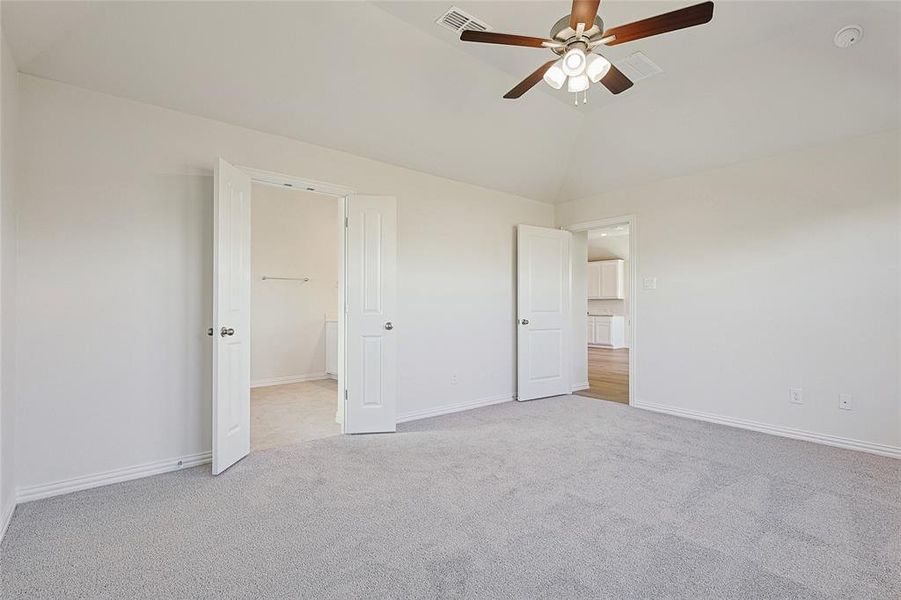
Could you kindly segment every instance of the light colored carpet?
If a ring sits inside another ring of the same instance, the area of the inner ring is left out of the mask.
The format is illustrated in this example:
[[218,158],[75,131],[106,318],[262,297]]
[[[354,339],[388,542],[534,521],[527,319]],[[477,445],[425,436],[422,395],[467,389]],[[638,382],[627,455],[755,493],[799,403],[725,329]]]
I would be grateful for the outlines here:
[[337,381],[330,379],[312,381],[255,388],[251,390],[251,447],[252,451],[299,443],[341,434],[341,427],[335,420],[338,396]]
[[509,403],[401,425],[397,434],[336,437],[255,453],[215,479],[204,466],[19,506],[1,548],[2,598],[551,598],[899,598],[901,587],[901,461],[656,414],[593,399],[569,396],[523,403]]

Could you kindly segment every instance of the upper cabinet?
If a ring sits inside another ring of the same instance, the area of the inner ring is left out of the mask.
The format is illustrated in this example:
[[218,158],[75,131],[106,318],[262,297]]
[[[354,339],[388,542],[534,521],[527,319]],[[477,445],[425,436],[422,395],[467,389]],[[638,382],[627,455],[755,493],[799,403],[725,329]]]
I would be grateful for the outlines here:
[[588,262],[588,299],[624,299],[624,260],[617,259],[615,260],[594,261]]

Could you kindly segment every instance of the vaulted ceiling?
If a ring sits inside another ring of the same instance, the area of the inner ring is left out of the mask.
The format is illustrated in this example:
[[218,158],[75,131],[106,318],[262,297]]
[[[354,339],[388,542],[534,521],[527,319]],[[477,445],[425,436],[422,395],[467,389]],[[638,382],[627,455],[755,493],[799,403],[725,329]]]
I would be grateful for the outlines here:
[[[2,2],[2,24],[21,72],[292,138],[548,202],[565,200],[848,136],[898,128],[901,79],[899,4],[888,2],[718,2],[711,24],[607,49],[606,53],[615,63],[640,50],[664,70],[616,97],[593,85],[587,105],[573,106],[568,94],[541,84],[517,101],[504,100],[501,95],[551,56],[548,50],[465,44],[434,22],[453,3],[490,24],[496,31],[545,36],[555,20],[569,12],[570,2],[447,2]],[[612,1],[601,2],[600,14],[609,27],[695,3]],[[841,50],[831,42],[835,31],[848,23],[864,26],[863,41]]]

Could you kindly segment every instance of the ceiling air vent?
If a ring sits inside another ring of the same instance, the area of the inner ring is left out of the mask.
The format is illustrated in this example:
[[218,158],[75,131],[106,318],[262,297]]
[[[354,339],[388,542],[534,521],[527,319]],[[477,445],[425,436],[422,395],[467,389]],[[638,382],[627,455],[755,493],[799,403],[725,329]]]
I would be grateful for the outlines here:
[[482,31],[487,31],[492,30],[490,26],[453,5],[449,10],[436,20],[436,23],[449,30],[458,33],[465,30]]
[[656,64],[640,51],[638,51],[629,56],[629,58],[617,63],[616,66],[633,82],[648,78],[663,71],[661,67]]

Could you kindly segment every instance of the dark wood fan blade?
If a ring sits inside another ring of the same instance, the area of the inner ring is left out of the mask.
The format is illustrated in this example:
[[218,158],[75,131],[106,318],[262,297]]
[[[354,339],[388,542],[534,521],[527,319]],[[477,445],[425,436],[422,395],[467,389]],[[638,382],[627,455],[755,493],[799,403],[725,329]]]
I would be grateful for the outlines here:
[[545,73],[556,61],[556,59],[547,62],[527,77],[521,82],[504,95],[504,99],[516,99],[520,97],[526,92],[533,87],[540,81],[541,81]]
[[585,31],[589,29],[594,25],[594,20],[597,15],[600,0],[573,0],[570,22],[570,26],[573,30],[577,29],[579,23],[583,23]]
[[713,13],[713,2],[708,1],[700,4],[655,16],[650,18],[609,29],[604,32],[605,37],[612,35],[616,38],[605,44],[611,46],[706,23],[712,19]]
[[633,86],[633,82],[615,66],[611,64],[609,71],[600,81],[611,93],[618,94]]
[[559,45],[555,41],[540,38],[499,33],[465,30],[461,35],[460,39],[463,41],[507,45],[533,47],[541,48],[548,47],[546,44],[553,45]]

